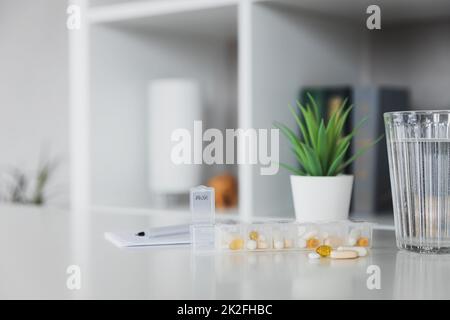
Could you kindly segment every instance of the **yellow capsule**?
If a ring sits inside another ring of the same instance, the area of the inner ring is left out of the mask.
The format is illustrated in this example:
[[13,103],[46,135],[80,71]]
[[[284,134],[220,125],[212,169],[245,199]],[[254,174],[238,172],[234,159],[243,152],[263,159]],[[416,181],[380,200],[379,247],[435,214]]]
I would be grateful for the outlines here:
[[234,239],[230,242],[229,247],[232,250],[239,250],[243,248],[244,246],[244,240],[241,238],[238,238]]
[[356,246],[363,247],[367,247],[369,244],[369,239],[366,237],[360,237],[357,241]]
[[252,231],[249,233],[249,237],[252,241],[253,240],[257,241],[259,238],[259,233],[256,231]]
[[330,246],[326,245],[322,245],[318,247],[317,246],[316,251],[320,256],[325,257],[326,257],[330,256],[332,248]]
[[307,248],[312,249],[318,247],[320,243],[318,239],[316,238],[311,238],[307,240],[306,245]]

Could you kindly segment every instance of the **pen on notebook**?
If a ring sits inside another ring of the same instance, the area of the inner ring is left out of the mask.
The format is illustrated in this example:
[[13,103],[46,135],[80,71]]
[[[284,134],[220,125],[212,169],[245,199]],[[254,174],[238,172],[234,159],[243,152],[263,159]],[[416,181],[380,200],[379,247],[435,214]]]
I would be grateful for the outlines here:
[[172,235],[185,234],[189,233],[189,229],[190,225],[188,224],[183,224],[181,225],[176,225],[160,227],[152,228],[146,231],[141,231],[136,233],[135,235],[141,237],[157,237],[168,236]]

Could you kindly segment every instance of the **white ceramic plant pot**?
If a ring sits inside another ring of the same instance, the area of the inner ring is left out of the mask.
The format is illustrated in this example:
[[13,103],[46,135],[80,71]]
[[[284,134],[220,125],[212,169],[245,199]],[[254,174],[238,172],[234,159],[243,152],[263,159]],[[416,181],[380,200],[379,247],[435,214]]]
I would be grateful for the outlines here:
[[353,181],[353,175],[342,175],[330,177],[326,176],[325,177],[299,176],[291,175],[291,183],[295,212],[297,221],[302,222],[329,221],[344,220],[348,218],[350,205]]

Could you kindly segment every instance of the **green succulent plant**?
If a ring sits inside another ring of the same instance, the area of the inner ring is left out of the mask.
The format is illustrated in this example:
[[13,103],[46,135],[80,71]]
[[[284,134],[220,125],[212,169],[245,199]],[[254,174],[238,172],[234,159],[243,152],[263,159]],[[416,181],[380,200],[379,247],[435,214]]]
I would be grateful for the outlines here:
[[305,107],[298,101],[295,109],[289,104],[289,108],[294,118],[299,130],[298,134],[285,125],[279,122],[274,122],[274,126],[280,130],[290,143],[293,152],[299,165],[298,169],[284,163],[280,163],[281,166],[290,171],[296,175],[309,176],[335,176],[341,174],[347,166],[364,153],[383,138],[383,135],[379,137],[368,145],[358,150],[351,156],[347,156],[351,143],[352,139],[367,120],[367,117],[363,118],[350,133],[344,136],[344,130],[345,124],[349,117],[350,112],[353,108],[353,105],[347,106],[347,99],[333,112],[327,121],[320,116],[319,107],[310,93],[307,93],[308,101]]

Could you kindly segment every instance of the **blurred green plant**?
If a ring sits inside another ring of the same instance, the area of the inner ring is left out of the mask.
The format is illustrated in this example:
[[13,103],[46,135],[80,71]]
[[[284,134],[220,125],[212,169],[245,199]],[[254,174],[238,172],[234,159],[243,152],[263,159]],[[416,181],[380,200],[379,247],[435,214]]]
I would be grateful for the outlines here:
[[383,138],[383,135],[368,145],[360,149],[346,160],[352,139],[367,120],[367,117],[363,118],[349,134],[344,135],[344,130],[345,124],[353,107],[352,105],[347,106],[347,98],[332,114],[327,122],[320,116],[319,107],[310,93],[307,93],[308,101],[305,108],[298,100],[296,109],[289,105],[290,111],[299,129],[299,134],[293,133],[295,132],[281,122],[274,122],[274,126],[280,130],[290,143],[293,152],[299,165],[298,169],[284,163],[280,163],[281,166],[290,171],[296,175],[309,176],[335,176],[341,174],[347,166],[364,153]]
[[3,201],[20,204],[44,205],[47,201],[46,194],[46,190],[50,180],[58,165],[58,161],[54,160],[46,160],[44,161],[40,161],[35,177],[30,177],[22,170],[18,168],[14,168],[7,173],[9,183],[5,186],[5,195],[2,197]]

